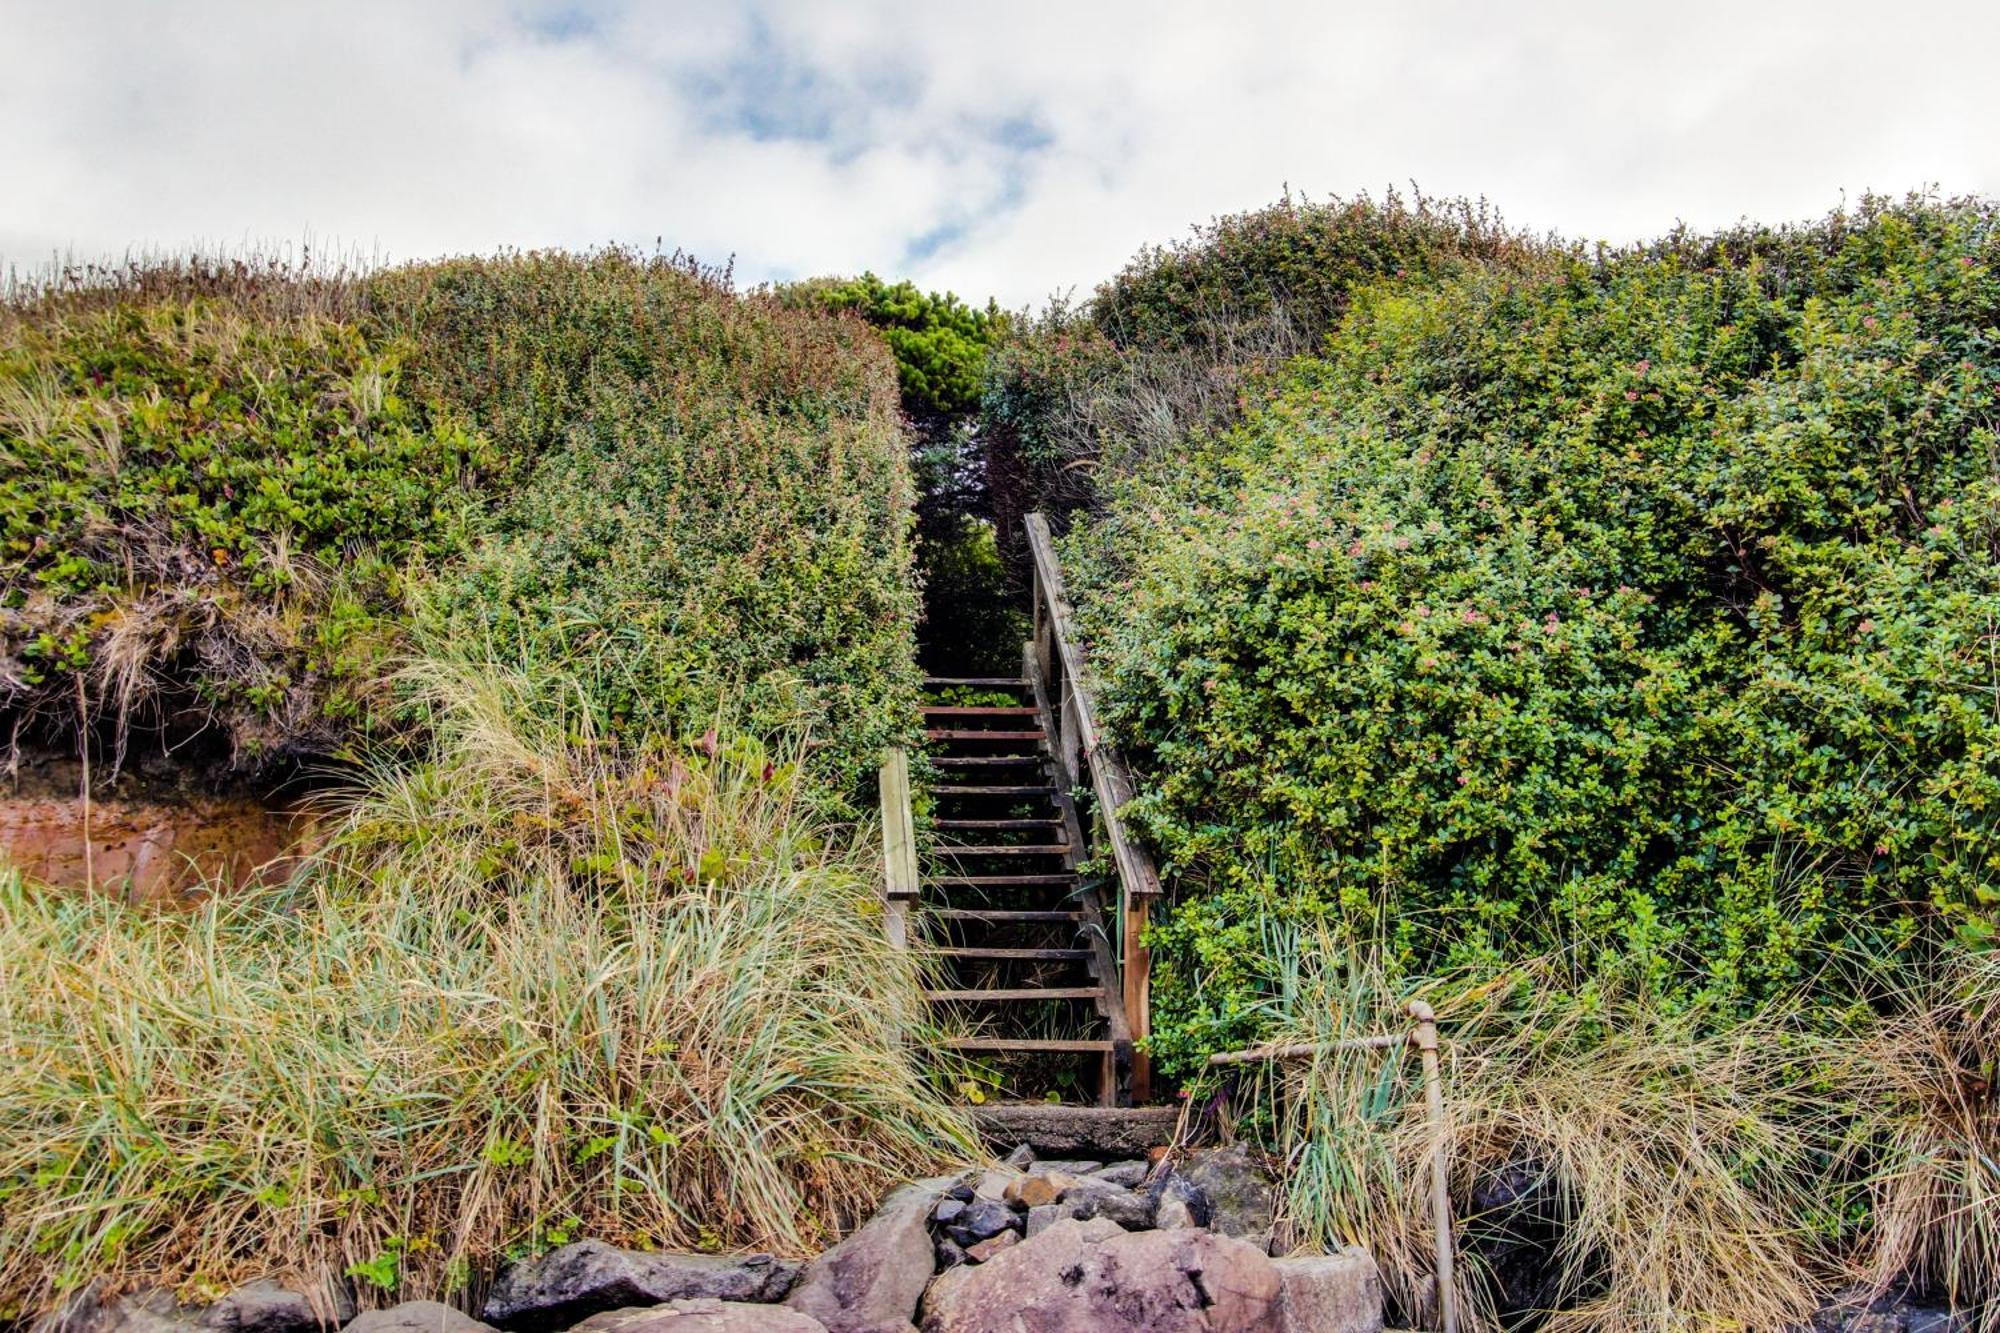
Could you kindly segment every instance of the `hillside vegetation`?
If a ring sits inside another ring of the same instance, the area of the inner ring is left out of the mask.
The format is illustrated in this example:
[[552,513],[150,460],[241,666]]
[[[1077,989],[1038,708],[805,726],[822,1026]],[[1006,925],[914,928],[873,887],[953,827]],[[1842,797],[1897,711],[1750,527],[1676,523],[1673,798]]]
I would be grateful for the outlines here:
[[5,515],[3,702],[23,744],[88,745],[99,778],[167,745],[242,777],[339,759],[351,781],[327,800],[330,838],[298,875],[165,914],[0,879],[0,1320],[31,1313],[86,1280],[164,1281],[199,1299],[253,1275],[355,1284],[367,1303],[466,1291],[506,1260],[585,1235],[636,1245],[813,1251],[855,1223],[889,1182],[965,1155],[971,1133],[914,1064],[928,1037],[917,962],[886,945],[879,896],[880,839],[853,803],[885,746],[915,727],[913,496],[894,359],[862,322],[731,289],[726,274],[617,252],[465,260],[357,275],[200,263],[116,270],[14,301],[0,321],[0,502]]
[[440,636],[508,661],[573,660],[594,677],[598,721],[701,726],[724,693],[736,696],[752,725],[810,724],[834,746],[829,769],[852,779],[914,704],[908,472],[892,358],[862,325],[730,290],[726,277],[683,262],[611,251],[591,256],[529,255],[352,274],[200,262],[102,273],[12,304],[0,318],[0,503],[6,559],[0,602],[0,705],[51,737],[73,732],[81,706],[115,762],[132,730],[223,738],[237,771],[328,754],[390,721],[371,694],[412,619],[436,620]]

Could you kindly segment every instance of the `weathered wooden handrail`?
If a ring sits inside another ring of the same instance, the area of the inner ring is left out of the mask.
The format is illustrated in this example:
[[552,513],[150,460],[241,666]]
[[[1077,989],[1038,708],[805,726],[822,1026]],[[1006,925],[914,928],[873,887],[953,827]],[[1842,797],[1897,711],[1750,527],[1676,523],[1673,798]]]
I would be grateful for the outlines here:
[[[1034,571],[1034,632],[1026,652],[1026,666],[1039,703],[1051,713],[1053,758],[1060,778],[1070,788],[1088,785],[1095,795],[1098,818],[1117,875],[1119,890],[1121,1008],[1132,1039],[1142,1041],[1150,1032],[1150,955],[1144,941],[1153,899],[1162,892],[1156,865],[1142,843],[1126,827],[1120,814],[1136,797],[1136,788],[1121,754],[1105,740],[1085,675],[1082,648],[1048,524],[1040,513],[1032,513],[1024,520]],[[1143,1053],[1135,1053],[1130,1074],[1133,1099],[1143,1101],[1149,1095],[1150,1065]]]
[[1278,1044],[1210,1055],[1208,1064],[1215,1067],[1325,1055],[1339,1052],[1417,1048],[1420,1055],[1425,1091],[1426,1111],[1431,1131],[1431,1207],[1433,1231],[1435,1291],[1442,1333],[1457,1333],[1458,1325],[1454,1271],[1455,1259],[1449,1190],[1447,1129],[1444,1114],[1436,1016],[1431,1006],[1422,1000],[1410,1000],[1404,1008],[1413,1025],[1408,1033],[1357,1037],[1320,1042]]
[[919,898],[920,888],[907,755],[902,746],[889,749],[878,775],[884,842],[884,899],[885,929],[893,947],[908,948],[908,906]]

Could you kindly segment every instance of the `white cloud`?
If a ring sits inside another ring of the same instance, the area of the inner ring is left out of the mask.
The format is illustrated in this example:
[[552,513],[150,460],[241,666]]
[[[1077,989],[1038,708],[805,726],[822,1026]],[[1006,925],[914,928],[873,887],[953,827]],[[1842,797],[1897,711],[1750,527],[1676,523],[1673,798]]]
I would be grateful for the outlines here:
[[2000,139],[1991,134],[1990,73],[2000,59],[2000,6],[1913,0],[1890,13],[1857,3],[1441,3],[943,3],[556,3],[77,0],[0,0],[0,42],[11,55],[0,89],[0,260],[31,266],[52,253],[320,238],[404,258],[512,246],[664,241],[717,260],[733,252],[746,279],[870,268],[1015,304],[1106,277],[1142,243],[1181,236],[1192,221],[1270,201],[1284,185],[1315,196],[1418,181],[1429,193],[1487,194],[1518,224],[1622,241],[1672,225],[1810,217],[1863,188],[2000,193]]

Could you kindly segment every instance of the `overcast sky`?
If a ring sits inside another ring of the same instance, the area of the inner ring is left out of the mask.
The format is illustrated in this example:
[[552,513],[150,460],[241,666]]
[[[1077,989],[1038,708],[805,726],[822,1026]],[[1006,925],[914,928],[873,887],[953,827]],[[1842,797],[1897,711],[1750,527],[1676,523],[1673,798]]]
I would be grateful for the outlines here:
[[1182,236],[1191,223],[1296,192],[1318,197],[1418,183],[1427,193],[1487,195],[1514,223],[1590,239],[1637,240],[1673,224],[1809,218],[1868,188],[2000,194],[2000,0],[1776,3],[1251,2],[980,3],[660,2],[0,0],[0,262],[31,267],[58,250],[93,257],[148,245],[339,244],[395,259],[519,247],[664,240],[756,280],[868,269],[1018,306],[1072,285],[1087,291],[1144,243]]

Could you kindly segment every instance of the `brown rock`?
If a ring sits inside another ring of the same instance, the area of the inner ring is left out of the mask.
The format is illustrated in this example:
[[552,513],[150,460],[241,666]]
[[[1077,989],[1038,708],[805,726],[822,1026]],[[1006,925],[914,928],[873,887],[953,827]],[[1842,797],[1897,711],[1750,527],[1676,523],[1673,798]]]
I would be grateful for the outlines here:
[[811,1317],[782,1307],[708,1299],[688,1299],[647,1307],[635,1307],[597,1314],[577,1325],[571,1333],[825,1333],[825,1326]]
[[345,1327],[353,1333],[494,1333],[493,1328],[452,1307],[431,1301],[411,1301],[387,1309],[364,1311]]
[[1280,1333],[1282,1283],[1272,1262],[1252,1246],[1202,1231],[1128,1233],[1106,1218],[1086,1222],[1058,1221],[1033,1239],[1019,1243],[981,1265],[958,1270],[925,1300],[925,1333],[1013,1333],[1021,1329],[1053,1333]]
[[1005,1250],[1019,1244],[1021,1240],[1020,1233],[1008,1229],[969,1248],[966,1252],[967,1258],[974,1263],[983,1263]]
[[1005,1202],[1031,1208],[1057,1202],[1066,1190],[1076,1183],[1076,1177],[1064,1173],[1048,1172],[1027,1175],[1014,1180],[1007,1185],[1002,1196]]

